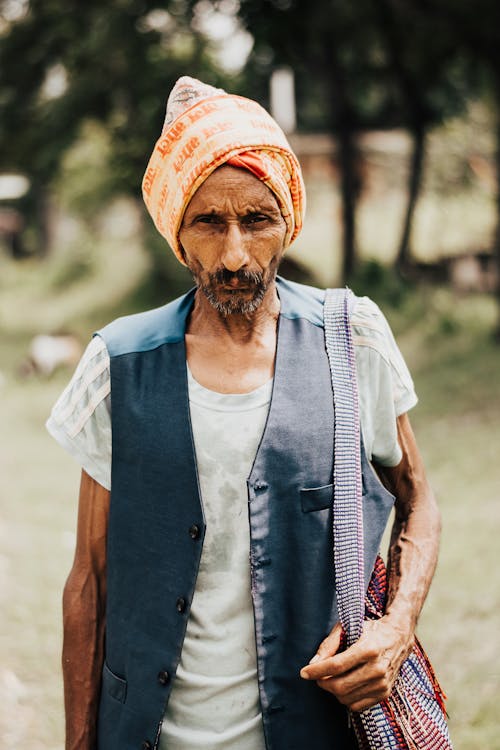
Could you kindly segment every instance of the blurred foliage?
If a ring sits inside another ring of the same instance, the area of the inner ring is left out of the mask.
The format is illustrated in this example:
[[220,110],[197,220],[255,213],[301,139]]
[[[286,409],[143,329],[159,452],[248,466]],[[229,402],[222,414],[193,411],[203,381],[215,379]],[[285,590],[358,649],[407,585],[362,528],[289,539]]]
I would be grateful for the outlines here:
[[187,72],[218,84],[219,79],[208,50],[208,41],[190,25],[192,14],[184,0],[170,0],[160,6],[151,0],[114,0],[104,3],[94,0],[81,3],[76,0],[30,0],[26,13],[11,21],[6,20],[6,10],[13,4],[4,0],[0,6],[3,19],[0,41],[0,170],[22,170],[39,182],[48,183],[57,172],[66,151],[79,135],[87,120],[94,119],[104,124],[109,141],[108,153],[111,179],[115,190],[130,192],[138,195],[145,159],[161,130],[167,95],[176,79]]
[[[312,2],[305,0],[242,0],[240,15],[256,41],[247,64],[249,82],[253,90],[257,81],[265,83],[274,67],[284,64],[291,66],[296,74],[299,128],[309,131],[337,129],[347,106],[358,128],[395,127],[407,121],[405,107],[409,104],[416,106],[407,96],[407,90],[400,86],[398,77],[401,73],[396,64],[407,67],[407,84],[422,81],[428,118],[438,119],[461,106],[461,97],[446,96],[443,88],[444,76],[436,77],[436,61],[447,59],[450,53],[451,39],[428,39],[428,28],[412,22],[412,11],[402,3],[391,3],[380,0],[362,0],[351,4],[335,0],[331,2]],[[401,49],[401,59],[393,61],[390,36],[393,26]]]
[[[152,0],[112,0],[108,2],[68,0],[17,0],[18,13],[13,12],[14,0],[0,0],[0,169],[25,171],[36,183],[47,184],[57,173],[68,147],[86,130],[89,118],[104,124],[107,140],[108,189],[138,195],[145,159],[160,132],[167,95],[178,75],[188,73],[220,86],[229,81],[231,88],[268,104],[268,76],[278,64],[291,64],[296,74],[299,128],[310,131],[338,129],[346,116],[356,129],[410,125],[417,116],[426,123],[434,123],[462,110],[467,97],[486,85],[480,60],[498,51],[493,43],[479,47],[480,36],[495,38],[491,22],[494,3],[482,0],[483,12],[468,3],[417,4],[411,0],[360,0],[356,3],[295,0],[243,0],[228,7],[228,0],[168,0],[160,5]],[[213,12],[237,14],[255,40],[245,68],[237,76],[222,72],[213,55],[214,44],[199,19]]]
[[[103,205],[119,192],[140,198],[140,183],[148,155],[161,129],[166,97],[177,77],[186,73],[268,104],[268,77],[278,65],[290,65],[295,72],[299,128],[310,131],[329,130],[337,136],[343,232],[343,278],[352,278],[358,261],[356,214],[364,180],[357,138],[360,130],[406,126],[414,139],[407,181],[407,201],[396,262],[403,272],[412,258],[412,223],[423,179],[429,128],[465,111],[469,99],[482,97],[490,105],[494,147],[490,152],[500,154],[500,25],[496,23],[497,3],[493,0],[370,0],[347,3],[342,0],[169,0],[159,4],[152,0],[86,0],[0,0],[0,170],[25,172],[32,180],[32,191],[23,208],[39,229],[37,241],[42,252],[51,244],[47,223],[47,187],[68,177],[64,203],[92,223]],[[238,72],[221,68],[213,22],[226,19],[236,31],[246,30],[253,43],[245,66]],[[458,159],[448,165],[460,181],[467,177]],[[500,220],[492,243],[500,262]],[[97,141],[99,154],[86,152],[90,139]],[[497,187],[500,180],[500,156],[495,163]],[[153,266],[159,274],[166,272],[162,263]],[[164,257],[155,252],[152,242],[152,258]]]
[[372,259],[360,263],[350,282],[350,286],[355,293],[359,295],[366,294],[368,289],[371,297],[383,306],[389,306],[394,309],[401,308],[406,302],[412,286],[407,280],[403,280],[394,269]]
[[[427,148],[427,137],[431,127],[465,111],[468,100],[481,96],[488,101],[492,112],[491,126],[498,155],[500,151],[500,28],[497,22],[498,12],[496,0],[482,0],[477,4],[452,0],[361,0],[351,4],[338,0],[319,2],[308,0],[240,0],[240,15],[255,41],[247,66],[247,84],[261,94],[271,71],[279,65],[288,65],[295,71],[299,127],[308,130],[329,130],[337,135],[342,197],[343,246],[343,277],[351,281],[358,262],[356,217],[363,176],[356,136],[361,130],[397,127],[406,127],[414,140],[407,183],[407,206],[402,224],[396,266],[403,276],[413,264],[412,225],[422,186]],[[500,155],[495,165],[498,198],[497,229],[492,244],[500,274]],[[500,303],[500,280],[496,294]]]
[[447,338],[449,344],[453,342],[453,337],[466,327],[455,309],[456,302],[453,293],[445,292],[443,287],[417,280],[404,279],[394,269],[375,260],[368,260],[360,263],[350,283],[351,288],[358,295],[368,294],[389,316],[398,334],[402,334],[409,328],[415,327],[415,321],[421,321],[426,329],[426,336],[429,343]]
[[496,0],[481,0],[480,5],[454,0],[362,0],[352,4],[339,0],[241,0],[239,16],[254,38],[254,45],[246,65],[243,83],[247,95],[257,95],[265,104],[269,104],[267,82],[272,71],[279,65],[291,65],[296,76],[299,128],[308,131],[337,129],[342,112],[335,81],[337,77],[358,129],[411,126],[416,116],[428,124],[440,122],[462,111],[469,97],[491,92],[492,82],[490,73],[498,63],[500,44],[500,27],[495,21],[498,12]]
[[56,182],[54,186],[61,208],[69,213],[78,215],[86,221],[92,222],[115,195],[117,187],[110,166],[112,152],[111,137],[105,127],[94,120],[85,120],[82,124],[75,143],[63,154]]
[[[31,180],[31,192],[19,207],[29,227],[24,244],[27,252],[45,255],[52,245],[48,197],[49,187],[58,195],[61,208],[74,212],[92,226],[116,194],[127,194],[139,200],[141,195],[141,182],[148,155],[161,132],[167,96],[178,76],[188,73],[218,85],[223,79],[215,64],[210,40],[192,23],[194,14],[185,0],[170,0],[160,6],[151,0],[114,0],[104,3],[93,0],[83,3],[73,0],[0,0],[0,171],[25,173]],[[165,276],[166,269],[160,263],[155,270]]]

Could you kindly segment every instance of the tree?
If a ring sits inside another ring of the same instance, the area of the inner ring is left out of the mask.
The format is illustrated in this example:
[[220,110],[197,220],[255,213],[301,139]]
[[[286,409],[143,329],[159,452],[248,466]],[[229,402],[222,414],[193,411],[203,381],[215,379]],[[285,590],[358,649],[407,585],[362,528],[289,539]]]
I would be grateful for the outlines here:
[[437,114],[433,109],[428,96],[430,90],[441,60],[446,54],[446,48],[439,48],[438,55],[429,53],[428,47],[423,55],[423,36],[428,36],[428,29],[414,23],[411,11],[404,3],[391,0],[373,0],[376,12],[376,18],[387,53],[388,67],[397,86],[404,119],[413,137],[413,150],[408,174],[407,203],[396,260],[396,268],[403,274],[408,270],[411,259],[410,237],[413,219],[422,181],[427,129],[435,120]]
[[353,5],[337,0],[330,2],[307,2],[303,0],[243,0],[240,4],[240,17],[256,41],[248,63],[246,77],[253,85],[263,77],[267,80],[272,69],[279,64],[288,64],[295,70],[298,104],[298,127],[317,130],[319,126],[334,132],[338,139],[343,213],[343,278],[348,279],[356,266],[356,241],[355,222],[356,206],[361,186],[360,162],[356,134],[370,115],[363,103],[372,64],[372,54],[375,44],[373,15],[369,0],[361,0]]
[[[0,169],[21,171],[30,176],[40,211],[48,188],[57,173],[64,154],[78,137],[83,124],[91,118],[103,123],[111,137],[110,167],[114,189],[140,197],[140,184],[146,158],[161,129],[167,95],[176,79],[187,71],[218,83],[218,75],[207,51],[207,43],[204,37],[191,28],[191,12],[184,0],[171,0],[160,7],[151,0],[113,0],[103,3],[98,0],[64,0],[31,0],[26,14],[17,20],[3,20],[3,32],[0,37]],[[0,3],[0,12],[6,9],[8,3]]]
[[414,10],[432,26],[436,37],[440,38],[452,35],[455,42],[455,57],[465,59],[468,68],[476,72],[479,67],[485,75],[475,77],[478,91],[489,96],[495,111],[496,119],[496,140],[497,144],[495,165],[496,177],[496,201],[497,213],[496,226],[492,240],[492,250],[496,263],[496,277],[495,294],[498,305],[498,321],[495,333],[497,339],[500,343],[500,27],[498,23],[498,6],[494,0],[478,0],[473,5],[464,0],[440,0],[436,3],[431,0],[408,0]]
[[433,37],[431,20],[419,13],[418,19],[412,3],[405,0],[364,0],[354,3],[295,0],[241,0],[240,15],[256,41],[248,65],[253,75],[247,75],[253,87],[261,75],[267,77],[274,66],[286,63],[296,72],[299,126],[309,130],[325,128],[335,135],[338,143],[343,213],[343,277],[346,281],[355,269],[357,260],[355,222],[357,199],[361,189],[360,157],[357,146],[357,134],[363,129],[407,126],[412,134],[414,144],[408,179],[408,201],[397,255],[399,268],[403,269],[410,264],[410,236],[412,220],[419,193],[423,169],[426,133],[429,127],[441,118],[444,111],[463,104],[448,85],[446,75],[454,40],[449,33],[438,39]]

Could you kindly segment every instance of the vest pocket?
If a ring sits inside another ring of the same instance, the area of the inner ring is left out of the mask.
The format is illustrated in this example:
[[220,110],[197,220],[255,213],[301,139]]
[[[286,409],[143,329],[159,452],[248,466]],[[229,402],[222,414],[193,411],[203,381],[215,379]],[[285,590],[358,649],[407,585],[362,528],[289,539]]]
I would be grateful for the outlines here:
[[109,668],[106,663],[104,663],[102,675],[103,690],[105,690],[111,697],[124,704],[127,690],[127,684],[126,680],[114,674]]
[[300,489],[300,494],[302,511],[306,513],[331,508],[333,501],[333,484],[324,485],[324,486],[309,488],[304,488]]

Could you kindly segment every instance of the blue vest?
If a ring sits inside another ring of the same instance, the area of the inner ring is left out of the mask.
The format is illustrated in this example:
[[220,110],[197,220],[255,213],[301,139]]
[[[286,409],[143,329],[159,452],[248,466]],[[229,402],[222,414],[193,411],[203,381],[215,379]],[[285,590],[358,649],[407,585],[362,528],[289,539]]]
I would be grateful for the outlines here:
[[[161,308],[117,320],[100,332],[110,353],[112,401],[112,487],[108,537],[106,648],[98,722],[98,750],[147,750],[155,747],[180,656],[199,566],[205,528],[190,421],[184,337],[186,322],[195,297],[193,291]],[[259,692],[267,750],[346,750],[354,746],[345,711],[335,698],[298,675],[337,620],[332,543],[333,399],[323,333],[322,310],[325,292],[278,279],[280,309],[273,393],[266,425],[248,481],[251,584],[255,623]],[[374,474],[363,452],[366,581],[367,585],[393,500]]]

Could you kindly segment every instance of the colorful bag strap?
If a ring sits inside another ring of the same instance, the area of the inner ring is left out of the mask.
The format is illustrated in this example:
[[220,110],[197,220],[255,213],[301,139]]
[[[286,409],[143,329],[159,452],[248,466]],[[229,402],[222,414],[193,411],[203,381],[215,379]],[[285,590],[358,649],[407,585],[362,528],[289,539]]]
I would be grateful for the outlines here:
[[361,635],[363,626],[365,589],[364,578],[361,457],[360,450],[360,428],[355,356],[350,319],[356,296],[348,289],[327,289],[325,295],[324,313],[325,341],[330,367],[334,407],[333,530],[337,603],[340,621],[346,634],[347,646],[352,645]]

